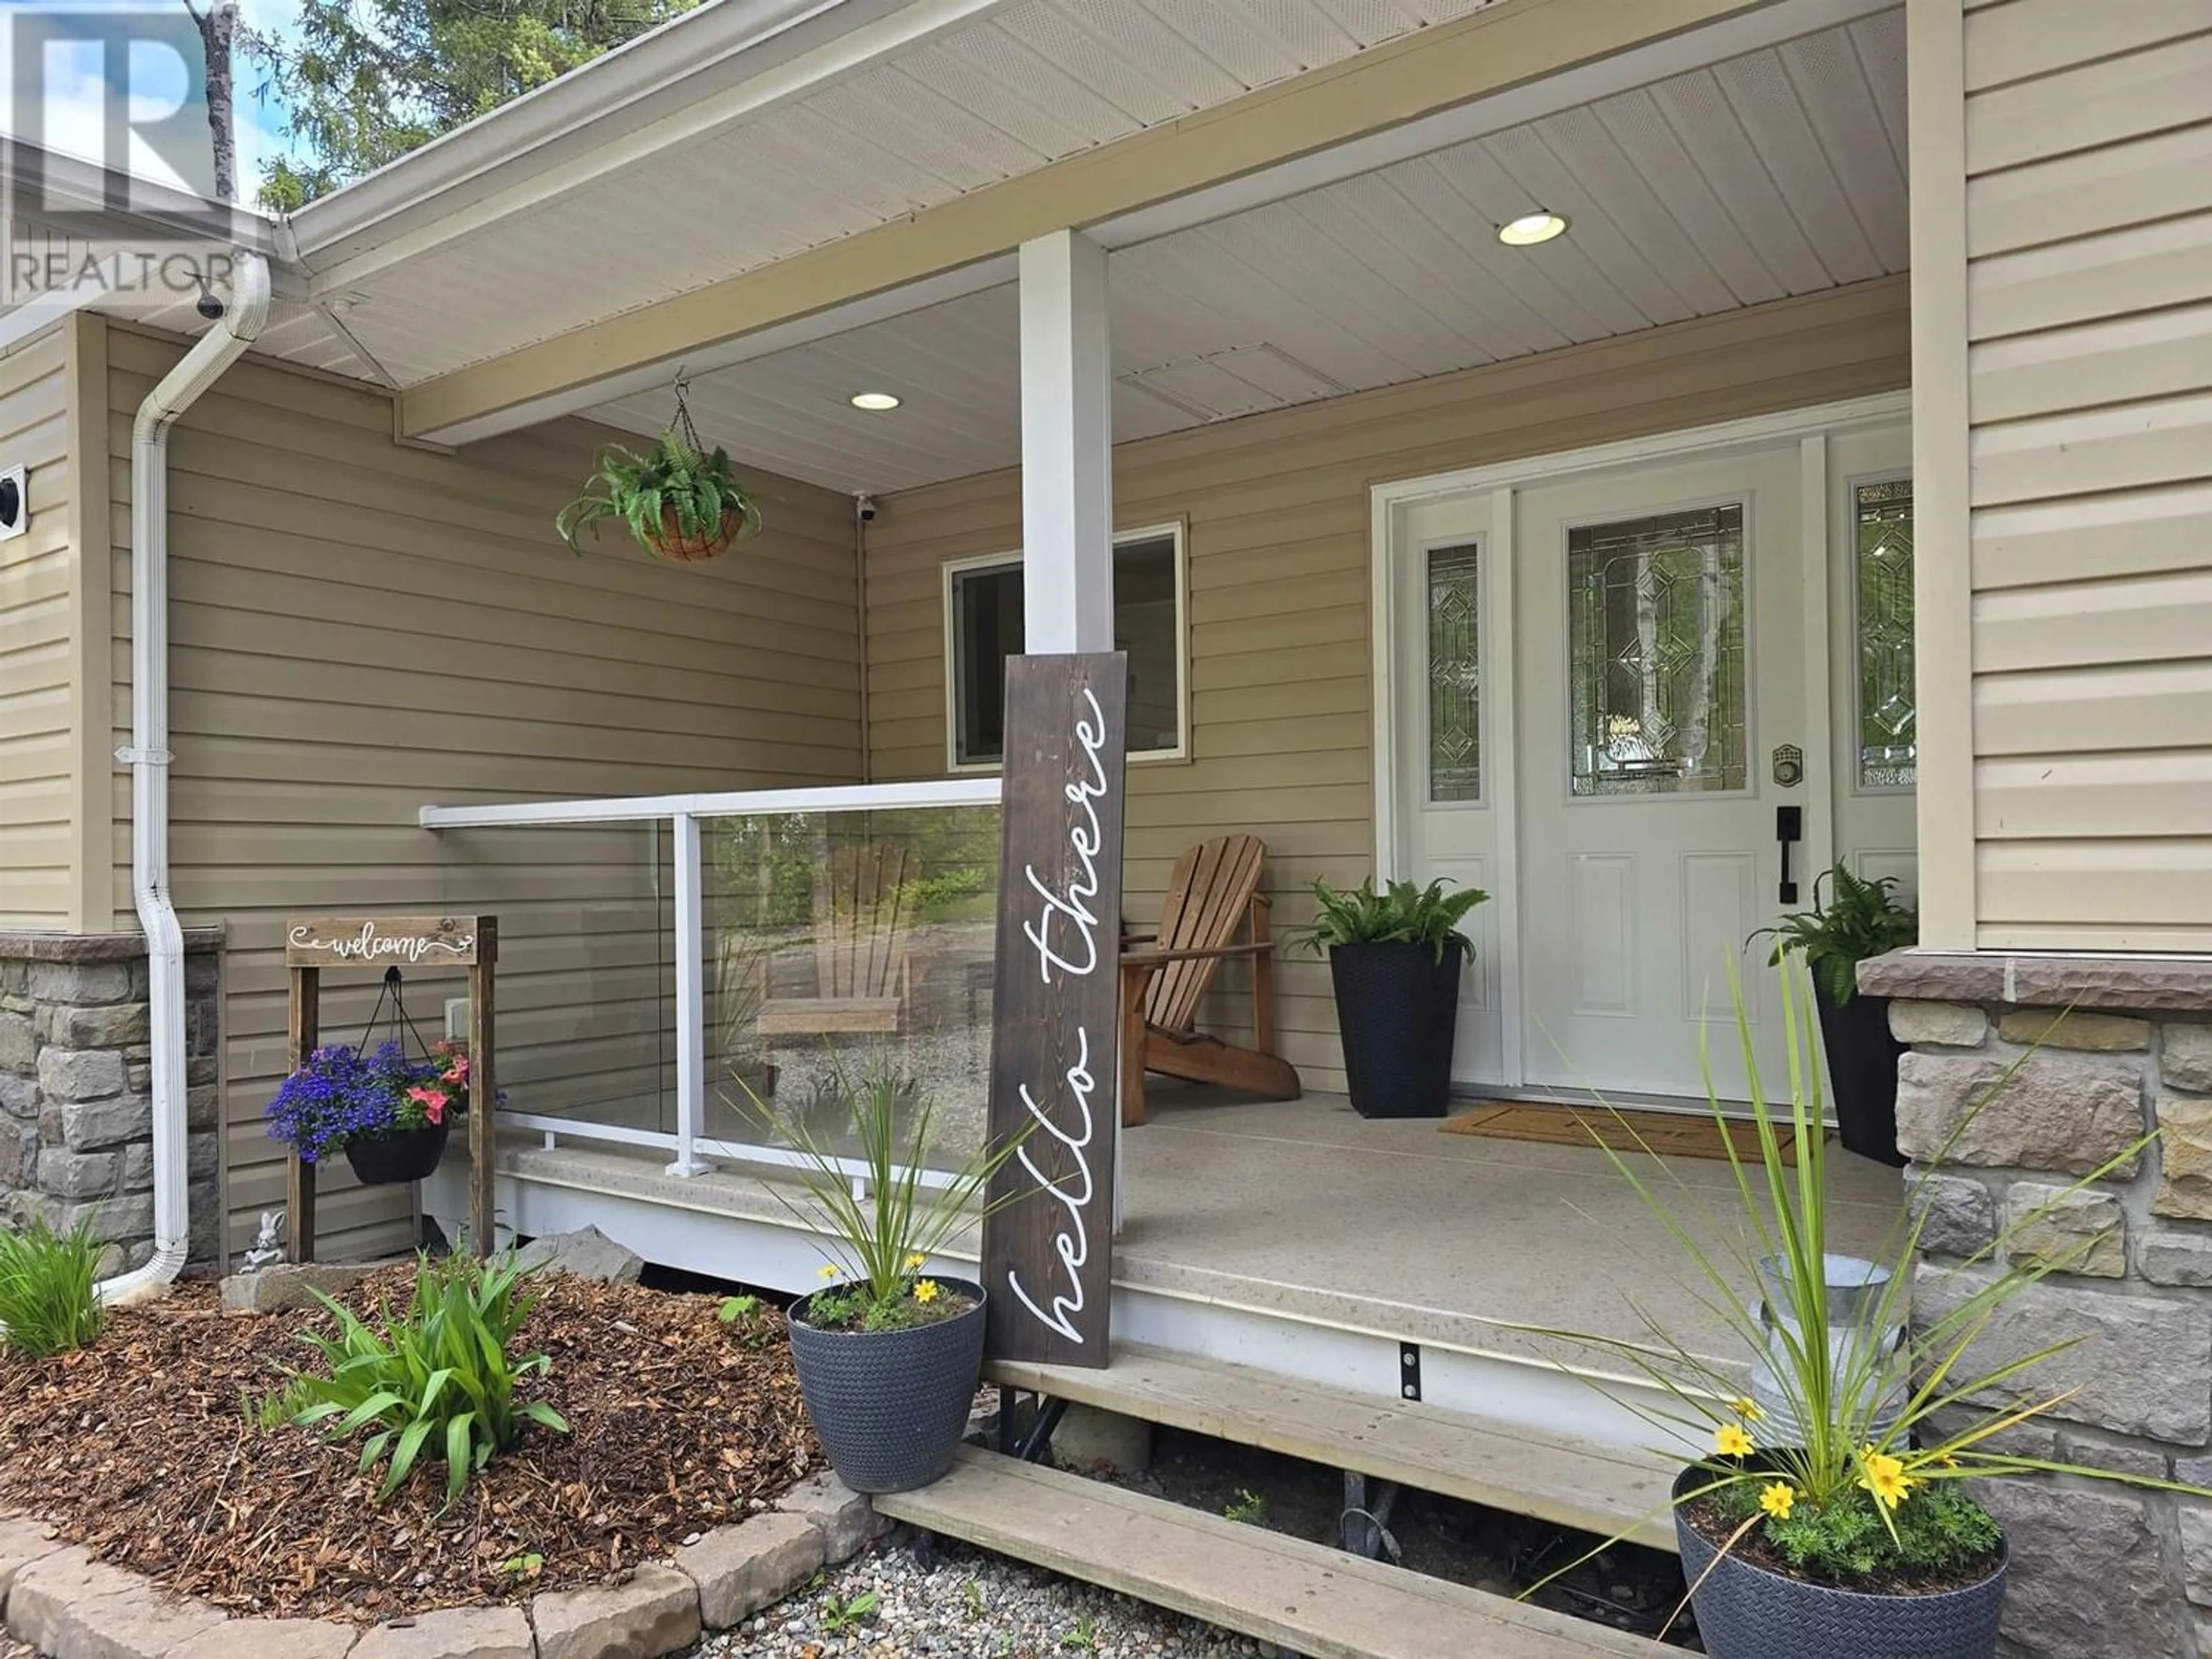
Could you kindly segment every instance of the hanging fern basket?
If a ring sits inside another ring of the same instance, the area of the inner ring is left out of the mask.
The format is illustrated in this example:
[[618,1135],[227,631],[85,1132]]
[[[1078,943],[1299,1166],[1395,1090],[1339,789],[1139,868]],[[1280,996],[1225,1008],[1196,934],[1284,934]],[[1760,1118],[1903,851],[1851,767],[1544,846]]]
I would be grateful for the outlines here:
[[719,556],[757,529],[758,520],[735,511],[725,513],[719,526],[711,532],[696,533],[684,529],[674,511],[663,512],[657,532],[649,533],[649,548],[655,556],[672,562],[687,563],[702,562]]
[[572,550],[579,550],[578,532],[618,522],[645,552],[672,562],[695,564],[714,559],[762,529],[761,514],[749,494],[736,480],[726,450],[706,451],[693,423],[682,380],[676,386],[676,418],[651,448],[641,453],[613,445],[603,452],[583,491],[556,516],[556,528]]

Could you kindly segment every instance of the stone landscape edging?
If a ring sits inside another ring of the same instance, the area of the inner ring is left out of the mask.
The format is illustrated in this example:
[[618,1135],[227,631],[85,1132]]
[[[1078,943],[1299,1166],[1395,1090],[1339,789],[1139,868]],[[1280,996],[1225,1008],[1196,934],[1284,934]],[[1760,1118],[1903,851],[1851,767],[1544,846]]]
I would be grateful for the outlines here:
[[363,1628],[335,1620],[232,1618],[209,1604],[167,1595],[152,1580],[94,1559],[85,1548],[52,1537],[52,1524],[32,1517],[0,1516],[0,1617],[8,1632],[51,1659],[656,1659],[690,1645],[706,1630],[730,1628],[802,1588],[818,1569],[851,1559],[892,1524],[825,1473],[802,1482],[760,1512],[696,1536],[670,1560],[641,1564],[624,1583],[543,1591],[527,1603],[435,1610]]

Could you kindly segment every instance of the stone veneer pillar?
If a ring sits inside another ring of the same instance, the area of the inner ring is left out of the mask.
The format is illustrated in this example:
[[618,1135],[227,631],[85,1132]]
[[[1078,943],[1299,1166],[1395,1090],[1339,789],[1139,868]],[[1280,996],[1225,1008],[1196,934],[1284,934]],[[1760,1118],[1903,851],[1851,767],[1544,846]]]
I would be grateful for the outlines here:
[[[153,1185],[147,960],[142,935],[0,933],[0,1212],[34,1209],[61,1230],[91,1214],[96,1236],[121,1251],[108,1272],[140,1267],[153,1250]],[[222,1236],[218,1066],[220,930],[194,930],[185,934],[191,1262],[216,1263]]]
[[[1891,1030],[1910,1048],[1899,1065],[1899,1133],[1911,1203],[1926,1216],[1914,1301],[1923,1313],[1941,1310],[1995,1273],[1988,1248],[2004,1234],[2012,1259],[2063,1258],[2069,1265],[2028,1288],[1992,1322],[1972,1358],[1998,1364],[2060,1341],[2075,1344],[2020,1380],[2036,1397],[2071,1391],[2041,1422],[2006,1443],[2023,1453],[2212,1487],[2212,961],[1902,951],[1861,965],[1861,990],[1891,998]],[[2212,1652],[2212,1501],[2064,1476],[1995,1484],[1984,1494],[2014,1547],[2004,1630],[2009,1651],[2041,1659],[2188,1659]],[[2156,1127],[2161,1134],[2150,1149],[2028,1224],[2024,1221]],[[2016,1062],[2021,1069],[1962,1131],[1959,1126]],[[1926,1164],[1948,1143],[1946,1163]]]

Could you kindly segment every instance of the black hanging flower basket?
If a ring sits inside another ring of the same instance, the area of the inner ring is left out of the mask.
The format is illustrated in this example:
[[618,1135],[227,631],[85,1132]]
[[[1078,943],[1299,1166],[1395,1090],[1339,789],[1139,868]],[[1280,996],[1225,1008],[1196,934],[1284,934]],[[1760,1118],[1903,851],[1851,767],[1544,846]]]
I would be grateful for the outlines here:
[[1328,952],[1352,1104],[1361,1116],[1371,1118],[1442,1117],[1448,1109],[1462,961],[1461,951],[1447,947],[1440,959],[1431,946],[1405,942],[1333,945]]
[[1889,1000],[1860,994],[1838,1007],[1822,990],[1816,997],[1840,1140],[1847,1150],[1896,1168],[1906,1163],[1897,1145],[1896,1105],[1899,1061],[1905,1048],[1891,1035],[1888,1022]]
[[451,1125],[450,1119],[379,1139],[349,1141],[343,1150],[358,1181],[369,1185],[396,1184],[422,1180],[434,1171],[444,1152]]
[[2008,1563],[2002,1549],[1985,1578],[1957,1589],[1926,1594],[1883,1594],[1815,1583],[1769,1570],[1734,1550],[1716,1563],[1718,1549],[1691,1521],[1682,1507],[1683,1496],[1711,1475],[1692,1465],[1674,1483],[1675,1528],[1685,1579],[1695,1588],[1692,1597],[1698,1633],[1714,1659],[1996,1659]]
[[871,1494],[908,1491],[931,1484],[948,1471],[963,1439],[980,1379],[984,1346],[986,1293],[978,1284],[940,1279],[941,1290],[970,1298],[972,1305],[948,1320],[899,1329],[872,1332],[821,1329],[806,1322],[811,1297],[793,1306],[787,1323],[792,1353],[808,1413],[842,1483],[857,1493]]

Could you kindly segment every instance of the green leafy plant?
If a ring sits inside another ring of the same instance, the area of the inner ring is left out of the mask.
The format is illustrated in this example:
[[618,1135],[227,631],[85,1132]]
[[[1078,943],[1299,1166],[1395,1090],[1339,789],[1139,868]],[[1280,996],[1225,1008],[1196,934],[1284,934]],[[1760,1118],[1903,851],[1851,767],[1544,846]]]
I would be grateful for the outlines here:
[[1079,1618],[1074,1629],[1062,1635],[1058,1643],[1060,1649],[1096,1653],[1101,1645],[1101,1638],[1094,1619],[1088,1614]]
[[726,1324],[750,1321],[758,1316],[763,1305],[758,1297],[748,1295],[726,1297],[719,1308],[717,1316],[720,1322]]
[[1240,1489],[1231,1501],[1225,1505],[1223,1512],[1225,1518],[1239,1523],[1257,1526],[1265,1526],[1268,1514],[1268,1505],[1264,1495],[1249,1489]]
[[732,540],[757,533],[763,522],[757,504],[734,478],[730,457],[722,447],[707,453],[680,427],[672,427],[642,453],[617,444],[605,448],[584,489],[556,515],[556,527],[570,549],[579,551],[578,533],[619,520],[642,549],[658,554],[672,538],[711,540],[722,535],[726,520],[737,520]]
[[[1597,1351],[1647,1380],[1664,1403],[1654,1407],[1586,1378],[1680,1448],[1698,1447],[1678,1499],[1720,1528],[1723,1553],[1752,1538],[1808,1577],[1872,1589],[1985,1565],[1997,1547],[1997,1528],[1960,1482],[2057,1472],[2179,1492],[2187,1486],[2001,1450],[2005,1432],[2047,1412],[2066,1396],[2035,1393],[2029,1374],[2071,1343],[2058,1341],[1997,1364],[1978,1358],[1977,1347],[2015,1297],[2052,1271],[2068,1271],[2095,1241],[2085,1237],[2073,1250],[2014,1249],[2013,1242],[2082,1189],[2130,1165],[2157,1136],[2147,1135],[2012,1223],[1951,1276],[1950,1292],[1908,1323],[1910,1290],[1927,1209],[1921,1206],[1856,1295],[1868,1299],[1855,1311],[1831,1304],[1821,1073],[1809,1046],[1816,1017],[1804,981],[1780,963],[1788,1099],[1771,1099],[1760,1081],[1741,986],[1730,982],[1759,1161],[1739,1155],[1727,1112],[1708,1094],[1732,1176],[1733,1200],[1706,1233],[1730,1242],[1711,1248],[1655,1183],[1660,1165],[1626,1117],[1613,1114],[1631,1152],[1599,1142],[1615,1170],[1679,1247],[1682,1287],[1730,1333],[1742,1353],[1766,1352],[1779,1401],[1775,1420],[1726,1373],[1638,1305],[1639,1336],[1619,1338],[1532,1327],[1523,1328]],[[1940,1167],[1950,1147],[2009,1083],[2018,1063],[1970,1107],[1929,1168]],[[1794,1168],[1782,1156],[1785,1136],[1796,1150]]]
[[33,1212],[17,1231],[0,1226],[0,1347],[25,1358],[40,1358],[90,1346],[104,1328],[106,1310],[94,1288],[103,1246],[94,1238],[94,1216],[88,1214],[66,1233],[56,1234],[44,1216]]
[[1315,923],[1292,935],[1295,945],[1316,951],[1340,945],[1394,943],[1416,944],[1430,948],[1440,963],[1448,949],[1456,949],[1465,957],[1474,956],[1474,943],[1460,926],[1468,914],[1489,896],[1484,890],[1469,887],[1447,892],[1447,883],[1439,878],[1423,889],[1404,881],[1391,881],[1378,893],[1370,878],[1350,893],[1334,888],[1324,879],[1316,879],[1312,887],[1318,911]]
[[537,1578],[543,1571],[544,1558],[541,1553],[532,1552],[509,1558],[501,1564],[500,1571],[518,1580]]
[[986,1604],[978,1580],[971,1577],[965,1581],[963,1594],[965,1615],[969,1623],[980,1620],[986,1613]]
[[[1788,956],[1801,956],[1820,994],[1835,1008],[1848,1005],[1856,991],[1856,969],[1858,963],[1918,942],[1917,912],[1896,902],[1892,894],[1897,878],[1862,878],[1839,863],[1814,880],[1813,909],[1785,915],[1775,927],[1762,930],[1753,938],[1771,935],[1778,939],[1768,964],[1774,967]],[[1821,902],[1821,883],[1830,884],[1831,896],[1824,906]]]
[[832,1594],[824,1597],[822,1611],[822,1627],[826,1634],[840,1634],[860,1625],[876,1611],[881,1601],[878,1593],[873,1590],[866,1590],[846,1599]]
[[420,1255],[411,1301],[398,1315],[383,1302],[372,1322],[319,1292],[317,1297],[339,1325],[336,1338],[309,1333],[301,1338],[319,1354],[328,1374],[293,1370],[272,1413],[296,1425],[324,1426],[335,1439],[370,1429],[359,1461],[362,1473],[386,1463],[380,1499],[398,1489],[424,1456],[445,1461],[449,1504],[494,1455],[516,1443],[526,1419],[560,1434],[568,1432],[567,1421],[546,1402],[514,1398],[519,1381],[550,1370],[550,1358],[542,1353],[516,1359],[511,1351],[538,1298],[520,1293],[526,1273],[511,1254],[487,1261],[460,1255],[439,1261]]
[[810,1298],[804,1317],[817,1328],[884,1330],[932,1322],[959,1311],[964,1304],[924,1273],[928,1261],[963,1228],[1036,1189],[987,1200],[988,1188],[1020,1146],[1020,1136],[985,1146],[936,1186],[927,1184],[934,1110],[931,1097],[882,1062],[854,1079],[836,1066],[848,1121],[850,1156],[800,1117],[783,1120],[783,1133],[800,1156],[796,1199],[778,1184],[770,1189],[805,1226],[826,1240],[823,1277],[841,1282]]

